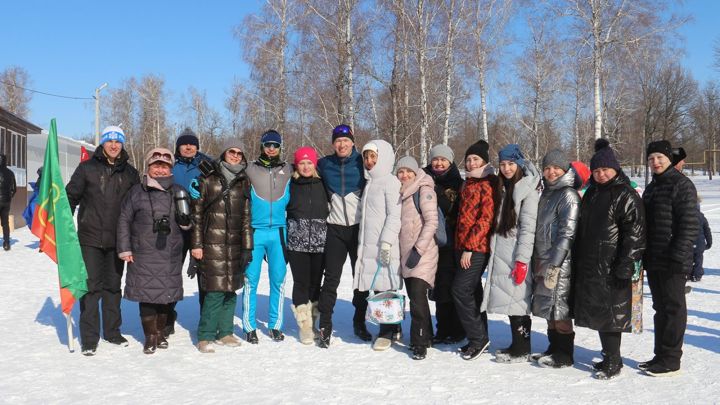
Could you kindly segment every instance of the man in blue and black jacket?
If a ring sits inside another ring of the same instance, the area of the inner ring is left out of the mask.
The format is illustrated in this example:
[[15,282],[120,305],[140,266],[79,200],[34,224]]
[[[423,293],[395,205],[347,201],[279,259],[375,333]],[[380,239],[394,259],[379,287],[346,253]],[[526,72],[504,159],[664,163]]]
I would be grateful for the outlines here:
[[[335,153],[319,160],[318,165],[319,172],[327,189],[330,202],[330,213],[327,220],[328,227],[325,249],[325,264],[324,279],[318,304],[320,319],[320,347],[329,347],[332,330],[332,316],[343,267],[349,253],[353,274],[357,257],[359,225],[360,217],[358,210],[361,195],[365,185],[364,170],[361,154],[355,149],[353,132],[348,125],[339,125],[333,129],[332,140]],[[365,342],[371,340],[371,336],[366,327],[365,322],[366,301],[367,293],[354,290],[352,303],[356,309],[353,319],[354,333]]]

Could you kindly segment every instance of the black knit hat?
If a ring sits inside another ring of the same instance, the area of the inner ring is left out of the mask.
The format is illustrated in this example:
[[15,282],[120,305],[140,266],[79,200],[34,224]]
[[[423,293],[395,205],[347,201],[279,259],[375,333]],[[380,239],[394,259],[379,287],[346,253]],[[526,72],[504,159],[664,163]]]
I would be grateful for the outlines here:
[[482,158],[485,163],[489,163],[489,147],[488,143],[484,140],[479,140],[468,148],[465,154],[465,160],[470,155],[476,155]]
[[672,163],[673,167],[683,160],[687,158],[687,155],[683,147],[679,147],[675,149],[673,149],[673,154]]
[[176,153],[181,145],[194,145],[198,150],[200,149],[199,142],[197,135],[187,126],[181,133],[178,137],[176,141]]
[[590,163],[590,169],[593,170],[600,168],[611,168],[617,171],[621,169],[618,161],[612,148],[611,148],[608,140],[602,138],[596,140],[594,147],[595,153],[592,157]]
[[646,153],[646,158],[650,156],[653,153],[661,153],[668,157],[671,162],[673,161],[673,156],[672,147],[669,141],[665,140],[658,141],[649,142]]

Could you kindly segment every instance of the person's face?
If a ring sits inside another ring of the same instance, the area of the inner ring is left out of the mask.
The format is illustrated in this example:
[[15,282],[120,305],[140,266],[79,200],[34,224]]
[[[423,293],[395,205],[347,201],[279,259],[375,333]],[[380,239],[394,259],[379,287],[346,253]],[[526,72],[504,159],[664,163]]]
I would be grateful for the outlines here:
[[269,157],[275,157],[279,156],[280,152],[280,144],[279,144],[275,142],[267,142],[263,144],[263,150],[265,154]]
[[333,147],[336,154],[339,158],[344,158],[350,156],[354,143],[350,138],[344,137],[338,137],[333,143]]
[[601,168],[596,169],[592,171],[593,178],[597,184],[604,184],[613,179],[617,175],[617,171],[612,168]]
[[397,177],[403,185],[404,184],[411,182],[415,179],[416,175],[416,173],[412,170],[408,168],[400,168],[397,172]]
[[512,161],[506,160],[504,160],[500,162],[499,167],[500,172],[506,179],[510,179],[514,176],[518,169],[518,167],[516,163]]
[[671,163],[670,159],[666,155],[656,152],[649,155],[647,161],[648,159],[648,164],[651,170],[655,174],[660,174],[666,171],[670,167]]
[[543,169],[543,175],[546,180],[551,183],[555,181],[566,173],[566,170],[560,167],[554,165],[550,165]]
[[479,168],[485,165],[486,164],[484,160],[479,156],[477,155],[471,154],[466,157],[465,162],[466,170],[471,171]]
[[368,171],[371,170],[376,165],[378,157],[377,153],[371,150],[368,150],[363,153],[363,162],[365,167]]
[[166,177],[170,176],[172,171],[171,166],[166,163],[162,162],[155,162],[148,167],[148,175],[152,178],[162,177]]
[[315,172],[315,166],[312,161],[306,159],[299,162],[297,166],[297,170],[299,174],[303,177],[312,177]]
[[433,170],[437,172],[442,172],[446,170],[450,167],[451,163],[450,161],[443,157],[436,157],[432,159],[431,164]]
[[198,148],[194,145],[190,144],[186,144],[184,145],[180,145],[179,150],[181,156],[187,158],[192,158],[197,154]]
[[236,165],[241,163],[242,161],[242,151],[238,148],[236,148],[232,147],[227,150],[224,155],[224,161],[232,165]]
[[107,157],[112,160],[116,159],[120,154],[123,147],[122,143],[116,140],[109,140],[104,142],[102,146],[104,152]]

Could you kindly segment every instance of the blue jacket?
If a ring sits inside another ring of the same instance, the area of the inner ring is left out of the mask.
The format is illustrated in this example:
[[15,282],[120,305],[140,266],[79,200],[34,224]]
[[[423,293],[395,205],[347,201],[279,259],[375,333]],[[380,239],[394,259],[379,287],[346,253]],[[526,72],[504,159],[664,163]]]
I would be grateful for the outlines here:
[[213,161],[210,157],[198,151],[197,154],[191,159],[182,157],[178,154],[176,154],[176,161],[172,171],[174,176],[175,184],[180,185],[190,192],[191,191],[190,186],[191,182],[200,175],[199,165],[201,161]]
[[327,222],[331,224],[346,226],[357,225],[360,221],[359,202],[366,183],[364,175],[364,168],[361,154],[354,147],[351,155],[345,158],[339,158],[335,154],[326,156],[318,161],[318,170],[328,192],[330,207],[330,212]]
[[286,207],[290,198],[289,186],[293,171],[292,166],[283,162],[279,166],[267,167],[257,161],[249,164],[245,171],[252,185],[250,194],[251,204],[251,224],[253,229],[264,228],[281,228],[286,227]]

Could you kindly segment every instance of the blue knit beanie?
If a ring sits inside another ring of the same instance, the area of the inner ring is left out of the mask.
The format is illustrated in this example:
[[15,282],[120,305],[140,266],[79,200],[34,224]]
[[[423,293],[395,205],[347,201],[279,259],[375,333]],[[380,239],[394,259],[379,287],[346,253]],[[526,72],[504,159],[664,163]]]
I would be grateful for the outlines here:
[[278,144],[282,145],[282,137],[280,133],[274,130],[267,130],[261,137],[261,145],[266,143],[269,142],[274,142]]
[[518,166],[525,167],[526,162],[518,144],[508,144],[498,152],[498,157],[499,161],[511,161],[517,164]]
[[125,135],[123,131],[120,127],[116,126],[108,126],[103,130],[102,135],[100,139],[100,145],[101,145],[108,141],[113,140],[117,141],[124,145],[125,141]]

